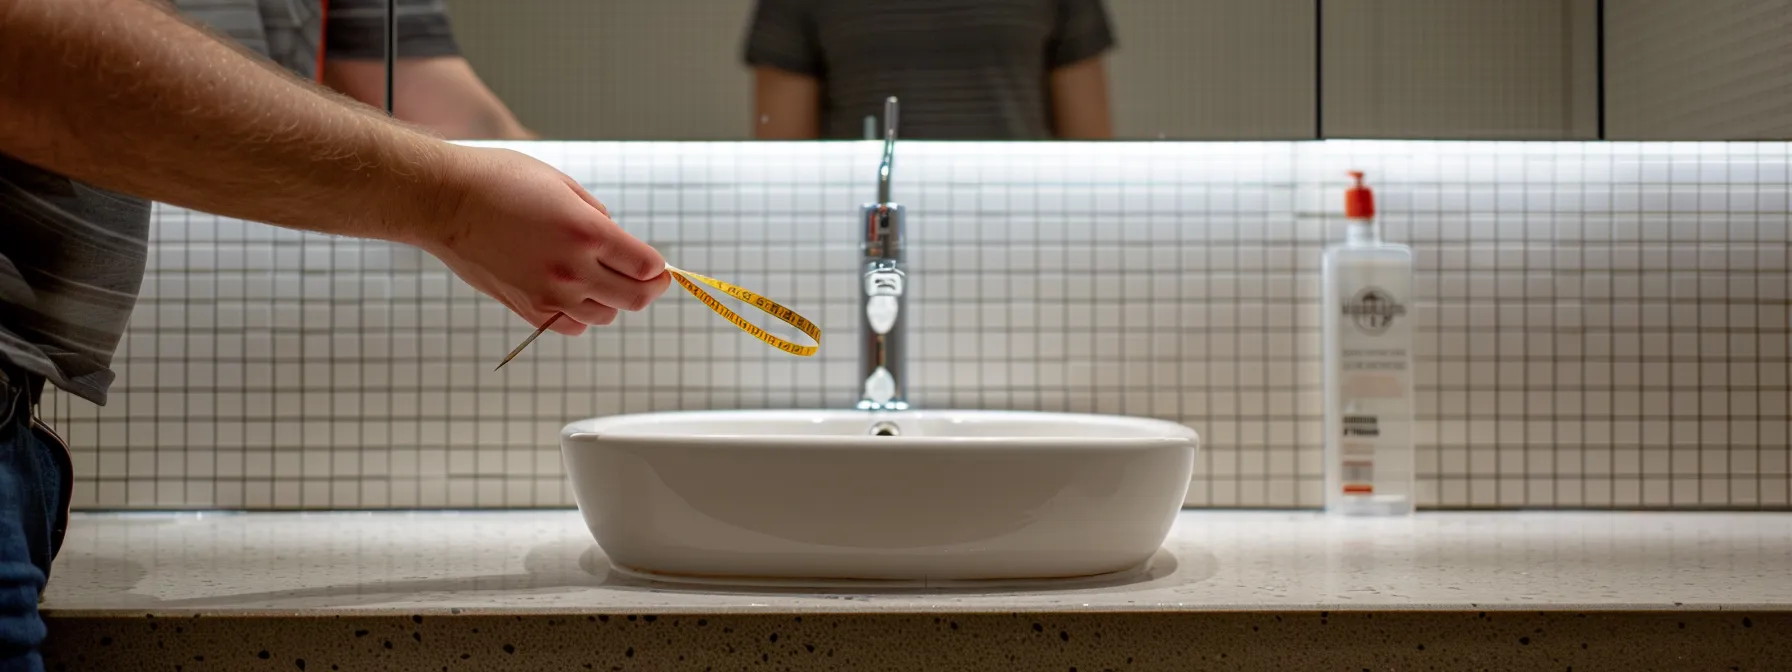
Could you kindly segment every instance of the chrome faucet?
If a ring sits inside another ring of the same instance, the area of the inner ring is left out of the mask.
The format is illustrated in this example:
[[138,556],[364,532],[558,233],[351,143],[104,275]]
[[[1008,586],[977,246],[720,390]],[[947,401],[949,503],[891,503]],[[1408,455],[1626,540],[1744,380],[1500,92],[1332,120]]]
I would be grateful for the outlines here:
[[857,406],[860,410],[902,410],[908,408],[905,352],[906,280],[902,254],[904,219],[904,207],[891,201],[891,183],[894,145],[897,135],[897,99],[892,96],[886,100],[884,115],[884,148],[878,176],[877,202],[862,206],[861,215],[864,232],[861,274],[861,343],[860,362],[861,398]]

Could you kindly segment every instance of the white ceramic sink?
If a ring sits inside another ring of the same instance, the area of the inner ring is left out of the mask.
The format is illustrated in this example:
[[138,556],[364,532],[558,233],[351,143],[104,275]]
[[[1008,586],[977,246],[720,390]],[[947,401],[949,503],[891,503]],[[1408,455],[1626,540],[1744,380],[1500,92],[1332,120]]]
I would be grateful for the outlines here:
[[[1199,440],[1193,429],[1166,421],[1115,416],[995,411],[817,411],[680,412],[615,416],[577,421],[562,430],[563,455],[580,511],[601,548],[619,570],[673,579],[972,581],[1089,577],[1141,568],[1161,546],[1186,493]],[[882,422],[898,435],[873,435]]]

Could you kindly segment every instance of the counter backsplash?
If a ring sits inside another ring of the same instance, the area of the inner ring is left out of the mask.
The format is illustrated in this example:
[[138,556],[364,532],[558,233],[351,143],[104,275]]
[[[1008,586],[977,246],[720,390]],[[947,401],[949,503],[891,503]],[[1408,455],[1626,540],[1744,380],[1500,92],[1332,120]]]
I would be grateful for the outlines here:
[[[1788,228],[1792,228],[1792,143],[1559,143],[1331,141],[1220,143],[901,143],[893,197],[908,206],[915,314],[911,398],[919,407],[1001,408],[1134,414],[1184,421],[1206,437],[1188,502],[1197,507],[1315,507],[1321,500],[1317,277],[1319,248],[1337,235],[1346,169],[1366,170],[1389,239],[1413,243],[1419,253],[1419,500],[1423,507],[1789,508]],[[413,249],[301,234],[175,208],[157,208],[150,274],[118,364],[120,379],[106,408],[54,394],[46,413],[74,444],[78,508],[356,508],[569,506],[556,438],[564,422],[593,415],[679,409],[848,406],[854,401],[856,208],[873,197],[877,147],[870,143],[587,143],[514,144],[581,179],[629,230],[658,247],[672,264],[751,287],[818,320],[825,332],[819,356],[794,359],[738,332],[676,288],[651,309],[574,340],[548,334],[501,372],[491,367],[530,328]]]

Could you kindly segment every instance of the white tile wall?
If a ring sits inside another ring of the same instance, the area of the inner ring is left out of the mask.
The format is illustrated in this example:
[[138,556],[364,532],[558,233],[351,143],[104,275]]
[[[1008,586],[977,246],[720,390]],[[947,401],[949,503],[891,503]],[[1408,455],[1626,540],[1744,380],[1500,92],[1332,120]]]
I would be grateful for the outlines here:
[[[916,307],[912,400],[924,407],[1014,408],[1136,414],[1182,420],[1207,437],[1189,500],[1193,506],[1306,507],[1320,503],[1317,251],[1335,232],[1345,169],[1363,168],[1377,191],[1387,235],[1416,245],[1420,262],[1421,504],[1436,507],[1658,507],[1789,508],[1788,242],[1792,154],[1787,143],[1521,143],[1334,141],[1129,144],[906,143],[899,148],[894,196],[909,207]],[[49,413],[75,444],[81,508],[331,508],[564,506],[571,503],[559,466],[555,433],[566,421],[595,415],[672,409],[847,406],[854,400],[855,208],[872,197],[877,148],[865,143],[592,143],[517,145],[583,180],[629,230],[657,246],[673,264],[757,289],[820,322],[826,334],[817,358],[796,359],[747,338],[677,290],[648,310],[574,340],[548,335],[500,373],[490,368],[529,328],[412,249],[304,235],[172,208],[158,209],[151,277],[122,352],[114,401],[104,409],[56,395]]]

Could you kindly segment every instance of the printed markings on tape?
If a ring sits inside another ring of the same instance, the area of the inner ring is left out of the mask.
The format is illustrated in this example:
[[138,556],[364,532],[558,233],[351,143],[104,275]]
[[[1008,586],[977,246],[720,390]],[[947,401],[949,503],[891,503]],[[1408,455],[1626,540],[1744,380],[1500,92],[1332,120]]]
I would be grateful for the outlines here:
[[[776,348],[797,356],[811,356],[819,350],[820,330],[814,323],[792,310],[758,294],[732,284],[680,269],[668,265],[665,269],[673,274],[673,279],[715,312],[746,333]],[[749,322],[727,307],[701,288],[697,283],[710,286],[738,299],[794,327],[814,341],[816,345],[801,345],[776,336]]]

